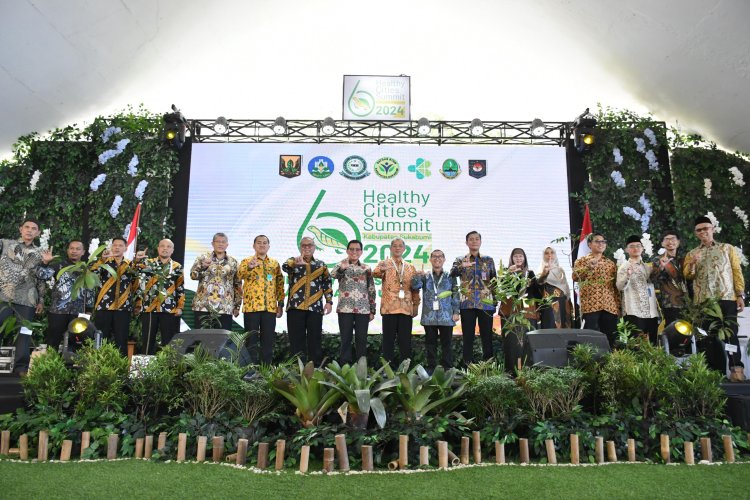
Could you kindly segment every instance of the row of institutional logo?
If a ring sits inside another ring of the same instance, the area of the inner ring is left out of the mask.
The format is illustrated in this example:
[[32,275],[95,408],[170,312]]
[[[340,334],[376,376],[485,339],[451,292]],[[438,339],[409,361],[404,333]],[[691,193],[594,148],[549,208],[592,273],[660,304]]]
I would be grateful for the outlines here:
[[[363,179],[371,174],[370,167],[367,161],[360,156],[353,155],[346,158],[340,166],[340,175],[353,180]],[[310,175],[316,178],[323,179],[331,176],[337,167],[331,159],[325,156],[316,156],[307,162],[307,169]],[[396,159],[389,157],[383,157],[372,163],[372,170],[379,178],[390,179],[396,176],[401,171],[402,167]],[[301,155],[280,155],[279,166],[279,175],[288,178],[300,176],[302,169],[303,159]],[[415,173],[417,179],[423,179],[432,175],[433,163],[429,160],[422,158],[417,158],[414,163],[407,166],[408,173]],[[462,172],[461,164],[453,159],[445,159],[438,171],[444,177],[448,179],[456,179]],[[468,160],[467,170],[470,176],[478,179],[486,176],[487,172],[486,160]]]

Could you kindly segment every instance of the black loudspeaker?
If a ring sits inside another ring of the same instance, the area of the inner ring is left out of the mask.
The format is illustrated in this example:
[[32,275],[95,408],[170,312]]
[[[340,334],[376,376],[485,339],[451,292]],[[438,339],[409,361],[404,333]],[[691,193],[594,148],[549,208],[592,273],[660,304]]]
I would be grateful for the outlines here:
[[[193,353],[198,346],[199,346],[215,358],[228,359],[237,352],[237,346],[230,340],[231,331],[220,329],[195,329],[179,333],[173,337],[169,344],[172,347],[179,353],[183,355]],[[246,347],[243,345],[239,351],[239,366],[245,366],[251,363],[251,359]]]
[[727,415],[732,423],[740,427],[744,430],[750,432],[750,396],[730,396],[727,400]]
[[528,332],[524,335],[524,364],[528,366],[538,365],[552,367],[562,367],[568,364],[570,351],[578,344],[590,344],[596,347],[598,352],[597,358],[611,351],[606,335],[595,330],[577,329],[545,329]]

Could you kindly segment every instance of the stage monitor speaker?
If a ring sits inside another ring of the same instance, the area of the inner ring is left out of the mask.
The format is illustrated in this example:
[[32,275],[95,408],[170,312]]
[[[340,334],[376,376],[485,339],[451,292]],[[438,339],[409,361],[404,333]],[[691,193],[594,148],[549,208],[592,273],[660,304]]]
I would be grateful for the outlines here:
[[597,358],[611,351],[606,335],[595,330],[577,329],[544,329],[527,332],[524,336],[524,359],[527,366],[538,365],[552,367],[559,367],[566,366],[569,361],[569,354],[577,344],[592,344],[597,350]]
[[[172,347],[179,353],[183,355],[193,353],[197,347],[200,347],[214,357],[221,359],[229,359],[237,352],[237,348],[230,338],[231,332],[227,330],[219,329],[195,329],[179,333],[173,337],[169,344]],[[251,363],[251,359],[246,347],[243,345],[239,352],[239,362],[240,366],[245,366]]]

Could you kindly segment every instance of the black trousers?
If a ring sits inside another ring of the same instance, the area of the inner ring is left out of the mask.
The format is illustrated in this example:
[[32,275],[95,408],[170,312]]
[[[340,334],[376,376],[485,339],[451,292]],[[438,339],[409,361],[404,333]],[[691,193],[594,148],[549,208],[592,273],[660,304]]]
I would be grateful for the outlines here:
[[441,360],[440,364],[446,369],[450,369],[453,365],[452,346],[453,326],[437,325],[424,325],[425,333],[426,363],[431,371],[436,367],[437,349],[438,338],[439,338],[441,347]]
[[[10,304],[0,304],[0,326],[9,316],[15,316],[17,320],[17,324],[16,331],[20,330],[20,320],[26,320],[30,321],[34,319],[35,311],[34,307],[12,303]],[[24,372],[28,370],[30,359],[31,335],[25,335],[18,333],[15,344],[16,349],[15,354],[14,371],[17,372],[23,371]]]
[[642,318],[631,315],[625,315],[623,319],[635,325],[638,329],[641,332],[648,335],[649,341],[652,345],[657,345],[657,338],[659,322],[658,318]]
[[141,313],[142,329],[142,353],[153,356],[156,352],[156,335],[158,330],[161,335],[161,345],[165,347],[179,331],[180,317],[167,312],[157,312],[145,313]]
[[367,339],[369,323],[369,314],[338,313],[338,321],[341,340],[339,364],[352,364],[352,341],[354,337],[356,361],[362,357],[367,355]]
[[401,360],[412,358],[412,344],[411,340],[412,328],[412,317],[405,314],[384,314],[382,317],[382,351],[383,357],[393,368],[395,359],[395,346],[396,340],[398,340],[399,354]]
[[112,311],[108,310],[98,310],[95,314],[94,322],[96,326],[102,333],[102,338],[109,340],[114,342],[123,356],[127,357],[127,347],[131,315],[131,311],[123,310]]
[[473,362],[473,349],[476,325],[479,324],[479,330],[482,346],[483,360],[488,360],[493,357],[492,328],[492,317],[495,311],[486,311],[479,309],[461,309],[460,314],[463,342],[463,363],[466,367]]
[[261,312],[247,312],[243,314],[245,329],[248,333],[248,338],[247,343],[250,349],[252,363],[270,365],[273,361],[273,351],[275,339],[276,318],[276,314],[270,312],[265,311]]
[[63,341],[64,335],[67,330],[69,323],[79,315],[75,313],[61,314],[63,313],[48,313],[48,328],[45,337],[45,341],[49,349],[58,350],[60,345]]
[[596,311],[583,314],[584,328],[598,331],[606,335],[611,348],[614,347],[616,339],[616,334],[618,318],[616,315],[606,311]]
[[287,311],[287,323],[290,346],[290,357],[298,356],[304,361],[312,361],[316,366],[320,366],[322,361],[322,325],[323,315],[317,312],[295,309],[291,309]]
[[218,317],[219,325],[212,325],[204,327],[204,323],[208,321],[208,319],[203,319],[209,317],[209,313],[205,311],[193,311],[194,319],[194,324],[196,329],[213,329],[218,328],[230,331],[232,330],[232,314],[220,314]]
[[735,301],[725,300],[720,300],[719,302],[724,321],[732,332],[729,338],[724,340],[724,343],[733,345],[737,347],[737,352],[733,353],[724,350],[716,335],[716,330],[720,325],[716,323],[714,330],[710,330],[711,321],[706,321],[702,326],[710,335],[701,339],[698,345],[700,351],[706,353],[706,358],[710,367],[719,371],[725,375],[727,360],[730,369],[734,367],[745,367],[741,360],[741,351],[739,346],[738,333],[738,325],[737,321],[738,311],[737,305]]

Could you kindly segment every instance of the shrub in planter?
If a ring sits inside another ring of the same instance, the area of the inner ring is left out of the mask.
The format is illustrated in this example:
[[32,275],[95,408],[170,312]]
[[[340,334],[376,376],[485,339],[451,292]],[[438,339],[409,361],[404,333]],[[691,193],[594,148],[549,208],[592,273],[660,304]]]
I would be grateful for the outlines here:
[[313,362],[304,363],[298,358],[296,371],[287,366],[282,366],[271,382],[273,390],[289,401],[295,408],[295,414],[304,428],[309,428],[318,425],[327,412],[340,399],[340,393],[331,387],[326,387],[323,383],[326,379],[325,372],[315,368]]
[[76,414],[85,413],[87,409],[96,407],[101,411],[121,411],[127,402],[128,396],[124,389],[127,382],[128,370],[128,359],[122,356],[115,345],[103,340],[101,347],[97,349],[92,341],[88,341],[76,356],[75,361],[79,368],[75,386],[79,398],[76,407]]
[[527,406],[527,400],[522,390],[508,374],[503,373],[476,379],[468,388],[465,394],[465,405],[469,416],[473,417],[479,422],[490,421],[488,423],[508,429],[510,425]]
[[677,388],[677,396],[674,402],[676,411],[682,416],[687,416],[703,418],[716,418],[721,417],[725,414],[726,395],[720,384],[724,378],[721,372],[709,368],[703,352],[689,357],[683,365],[675,381]]
[[128,383],[133,407],[136,418],[145,426],[149,421],[154,419],[165,410],[173,410],[182,407],[185,395],[182,380],[186,370],[186,366],[181,355],[171,346],[166,346],[144,367],[130,376]]
[[266,380],[256,378],[249,381],[241,381],[236,398],[232,400],[231,404],[232,410],[242,416],[243,420],[250,426],[254,424],[260,416],[273,409],[277,404],[277,397]]
[[570,416],[578,407],[584,393],[585,385],[582,372],[572,367],[554,368],[547,368],[543,369],[532,367],[524,367],[518,372],[516,380],[525,395],[530,413],[531,420],[543,420],[547,418],[564,418]]
[[75,396],[72,390],[73,372],[66,366],[64,361],[58,352],[53,350],[49,350],[35,359],[32,369],[22,380],[26,400],[28,404],[44,408],[43,412],[48,409],[58,412],[68,408]]
[[201,349],[196,349],[194,354],[184,358],[190,370],[185,374],[186,391],[185,396],[185,402],[192,415],[202,414],[207,420],[212,420],[221,412],[230,408],[233,401],[240,397],[243,386],[242,378],[246,372],[246,368],[239,367],[234,363],[220,359],[215,359]]

